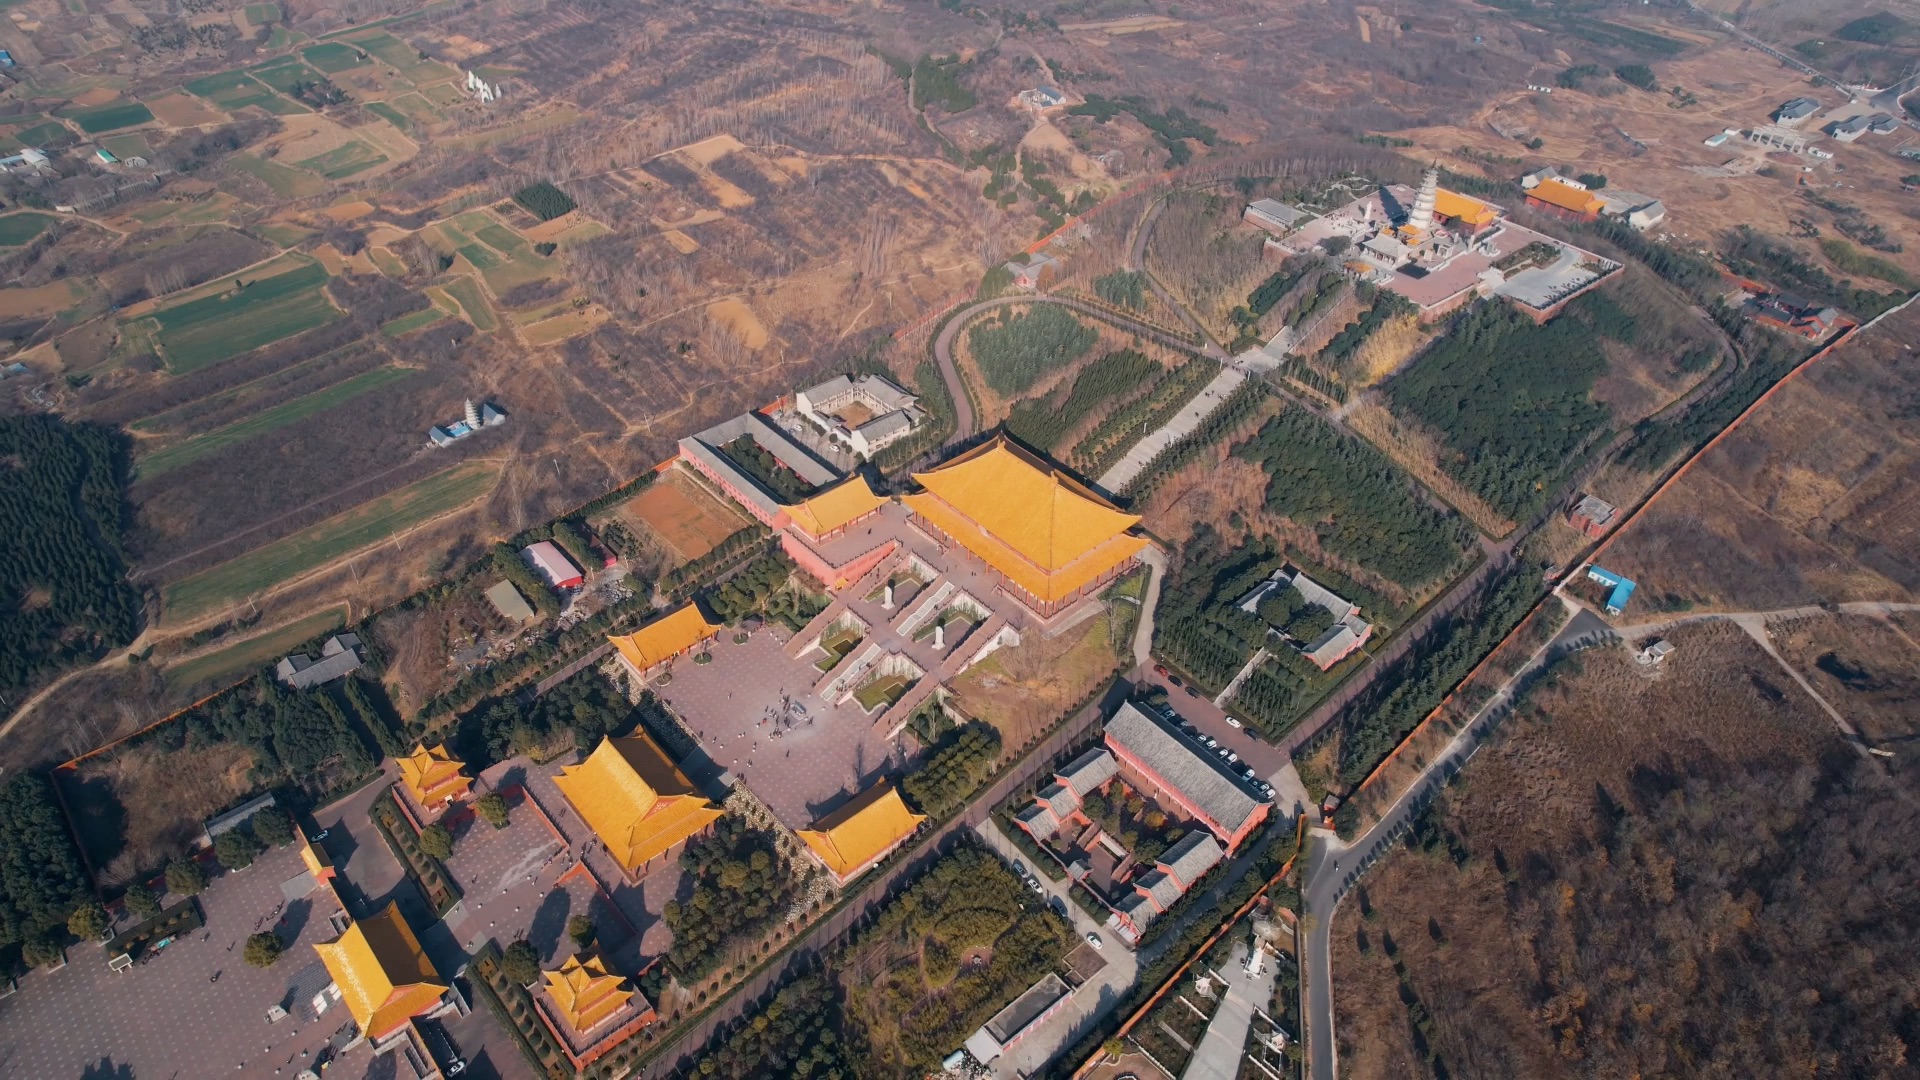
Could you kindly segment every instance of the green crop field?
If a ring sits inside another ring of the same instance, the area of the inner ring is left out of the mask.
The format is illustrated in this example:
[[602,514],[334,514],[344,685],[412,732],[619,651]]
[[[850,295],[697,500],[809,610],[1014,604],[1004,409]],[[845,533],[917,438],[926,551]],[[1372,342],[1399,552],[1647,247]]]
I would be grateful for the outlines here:
[[0,216],[0,246],[15,246],[24,245],[36,237],[56,220],[51,216],[30,211]]
[[310,571],[367,546],[387,540],[397,534],[464,505],[484,494],[495,482],[497,466],[468,463],[445,470],[218,566],[166,586],[162,593],[167,614],[176,619],[191,618],[259,593],[288,579]]
[[396,68],[402,69],[420,62],[418,51],[392,35],[383,32],[348,39],[370,54]]
[[345,71],[369,62],[357,47],[339,42],[326,42],[303,49],[301,55],[307,62],[322,71],[330,74]]
[[457,251],[463,256],[477,269],[484,271],[500,264],[500,257],[490,249],[480,244],[469,242],[458,246]]
[[20,145],[46,149],[65,146],[78,140],[71,130],[60,122],[50,120],[16,133],[13,137]]
[[385,102],[371,102],[366,104],[366,109],[386,120],[402,132],[409,130],[412,121],[396,108]]
[[153,115],[146,105],[136,102],[122,102],[100,106],[63,109],[57,111],[56,115],[72,120],[86,133],[95,134],[133,126],[154,121]]
[[302,82],[318,82],[323,76],[301,62],[298,57],[289,56],[249,69],[249,74],[259,81],[281,92],[290,92],[293,85]]
[[261,411],[247,418],[199,435],[140,458],[136,464],[136,474],[143,479],[151,479],[231,445],[333,408],[370,391],[401,381],[417,373],[417,368],[381,367],[354,376],[328,387]]
[[305,106],[279,95],[243,71],[230,71],[187,82],[184,86],[185,91],[209,101],[229,112],[248,106],[256,106],[275,115],[287,115],[310,112]]
[[290,272],[252,282],[236,293],[219,292],[156,312],[159,340],[171,372],[182,374],[328,323],[339,316],[321,289],[328,277],[323,267],[312,264]]
[[245,153],[237,153],[227,159],[233,168],[259,180],[281,198],[302,198],[323,193],[326,189],[325,182],[319,177],[278,163],[261,159]]
[[498,323],[477,282],[469,277],[461,277],[445,286],[445,290],[464,310],[469,320],[479,331],[491,331],[497,328]]
[[263,238],[283,249],[289,249],[296,246],[310,236],[314,235],[315,230],[287,223],[270,223],[254,227],[253,231],[257,233]]
[[433,103],[420,93],[414,92],[396,96],[389,104],[402,111],[410,120],[424,124],[437,123],[444,120],[444,116]]
[[388,158],[364,142],[354,140],[318,156],[298,162],[301,167],[313,170],[328,179],[336,180],[344,178],[386,162]]
[[262,26],[281,20],[281,11],[278,4],[272,3],[253,3],[245,6],[244,10],[247,21],[254,26]]
[[338,606],[307,617],[288,625],[236,643],[214,652],[164,668],[163,678],[171,687],[188,687],[207,682],[218,682],[245,676],[252,669],[274,662],[304,642],[345,625],[346,607]]
[[150,145],[142,134],[124,134],[126,135],[109,136],[99,140],[101,146],[123,160],[133,157],[151,157],[153,152]]
[[451,317],[452,313],[435,303],[427,308],[392,320],[382,326],[382,332],[389,336],[398,337],[426,328]]
[[518,234],[498,224],[489,224],[473,232],[475,236],[488,245],[511,257],[527,246],[526,240]]

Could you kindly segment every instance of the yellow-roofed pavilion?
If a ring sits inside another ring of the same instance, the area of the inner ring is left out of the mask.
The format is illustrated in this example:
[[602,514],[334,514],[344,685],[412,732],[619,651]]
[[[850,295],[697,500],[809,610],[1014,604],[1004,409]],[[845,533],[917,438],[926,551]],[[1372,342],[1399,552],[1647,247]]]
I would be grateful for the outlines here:
[[447,989],[395,902],[391,902],[379,914],[353,922],[338,940],[313,946],[342,995],[345,1006],[366,1037],[377,1044],[404,1026],[408,1020],[435,1008]]
[[913,834],[925,817],[911,812],[890,781],[882,781],[815,823],[813,829],[797,831],[798,836],[840,884],[844,884],[869,868]]
[[464,763],[449,752],[444,745],[429,748],[417,744],[412,753],[397,760],[402,781],[408,791],[421,806],[430,808],[467,796],[473,781],[464,772]]
[[821,540],[837,534],[851,524],[880,509],[886,502],[871,489],[864,475],[856,473],[844,481],[795,504],[783,507],[791,523],[813,540]]
[[634,997],[635,991],[627,987],[625,978],[608,972],[602,959],[594,955],[584,960],[577,954],[568,958],[559,970],[544,973],[547,992],[553,1001],[560,1016],[576,1033],[587,1034],[619,1014]]
[[1128,567],[1149,541],[1129,532],[1140,518],[1124,512],[1038,457],[1002,437],[988,442],[931,471],[913,474],[925,491],[904,496],[902,500],[921,521],[970,551],[1003,577],[1011,590],[1042,616],[1051,616]]
[[1475,199],[1440,187],[1435,194],[1435,213],[1444,218],[1466,223],[1477,229],[1492,223],[1498,216],[1498,212],[1492,207]]
[[663,664],[717,634],[722,627],[709,622],[696,605],[690,601],[671,613],[628,635],[613,636],[609,638],[626,666],[639,678],[643,679]]
[[722,810],[703,796],[647,735],[640,734],[621,738],[607,737],[581,764],[564,768],[554,781],[584,822],[593,830],[615,860],[630,875],[703,830],[722,815]]

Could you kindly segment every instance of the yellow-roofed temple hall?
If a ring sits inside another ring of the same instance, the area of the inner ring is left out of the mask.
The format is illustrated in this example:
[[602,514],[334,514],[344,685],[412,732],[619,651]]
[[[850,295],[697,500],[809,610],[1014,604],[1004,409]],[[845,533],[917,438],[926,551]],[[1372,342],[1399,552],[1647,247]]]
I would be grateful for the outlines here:
[[908,809],[892,782],[883,781],[857,795],[843,806],[817,821],[812,829],[799,830],[797,835],[842,886],[858,876],[909,838],[926,818]]
[[669,614],[630,634],[609,637],[622,663],[633,676],[644,682],[672,660],[715,636],[722,627],[708,621],[697,605],[690,601]]
[[1000,436],[914,478],[924,490],[901,498],[924,528],[957,544],[987,564],[1000,577],[1005,588],[1042,618],[1049,618],[1132,567],[1148,540],[1131,532],[1140,518],[1122,511],[1044,460]]
[[564,768],[553,780],[580,818],[591,828],[611,856],[630,877],[708,827],[723,811],[704,797],[652,739],[643,733],[625,737],[606,737],[582,764]]
[[313,945],[364,1037],[377,1046],[399,1033],[410,1019],[436,1009],[447,989],[396,903],[391,901],[379,914],[353,922],[337,941]]
[[886,500],[874,492],[863,474],[857,474],[796,504],[784,506],[789,523],[815,542],[830,539],[843,533],[850,525],[865,519],[885,505]]
[[625,977],[609,969],[602,956],[577,953],[567,958],[559,969],[545,972],[535,995],[542,1018],[575,1069],[582,1069],[657,1019],[655,1008]]
[[412,753],[397,760],[402,783],[417,804],[426,809],[439,809],[452,801],[467,798],[473,781],[466,775],[464,763],[442,745],[430,748],[417,744]]

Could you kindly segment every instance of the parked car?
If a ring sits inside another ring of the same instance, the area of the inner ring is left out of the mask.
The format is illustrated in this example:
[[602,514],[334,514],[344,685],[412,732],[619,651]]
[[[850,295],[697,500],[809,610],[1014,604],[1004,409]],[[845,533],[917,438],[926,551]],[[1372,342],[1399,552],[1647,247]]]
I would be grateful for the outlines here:
[[1045,888],[1037,877],[1028,878],[1028,885],[1033,892],[1038,895],[1045,895]]
[[1201,740],[1209,749],[1213,749],[1219,746],[1218,742],[1210,736],[1202,735]]
[[1236,764],[1240,762],[1237,754],[1229,750],[1225,755],[1228,761]]
[[1086,936],[1087,942],[1096,949],[1104,949],[1104,941],[1098,933],[1089,931]]
[[1156,664],[1153,669],[1155,673],[1163,677],[1168,677],[1170,674],[1167,668],[1163,665]]
[[1166,673],[1165,677],[1170,684],[1175,687],[1184,687],[1184,683],[1178,676]]
[[1228,725],[1236,729],[1243,729],[1242,722],[1228,714],[1226,721]]
[[1184,686],[1183,689],[1188,696],[1198,698],[1200,695],[1196,688],[1192,686]]
[[1014,870],[1017,876],[1023,879],[1027,879],[1033,876],[1028,868],[1023,861],[1015,859],[1012,864]]

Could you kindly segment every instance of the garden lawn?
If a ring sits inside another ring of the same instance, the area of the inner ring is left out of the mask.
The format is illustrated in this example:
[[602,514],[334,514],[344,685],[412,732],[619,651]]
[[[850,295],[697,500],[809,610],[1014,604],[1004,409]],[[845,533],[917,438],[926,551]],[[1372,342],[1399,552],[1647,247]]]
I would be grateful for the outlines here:
[[[417,373],[417,369],[397,367],[380,367],[354,376],[328,387],[256,413],[250,417],[191,438],[141,458],[135,466],[141,479],[150,479],[234,444],[335,407],[363,394],[399,381]],[[444,314],[430,307],[426,313],[437,319]]]
[[176,619],[189,618],[258,593],[467,504],[491,488],[497,476],[496,466],[469,462],[438,473],[218,566],[166,586],[163,591],[166,614]]
[[154,315],[159,327],[158,337],[170,371],[179,375],[323,325],[340,316],[322,290],[328,276],[321,266],[312,264],[296,270],[252,282],[236,293],[220,292],[162,310]]

